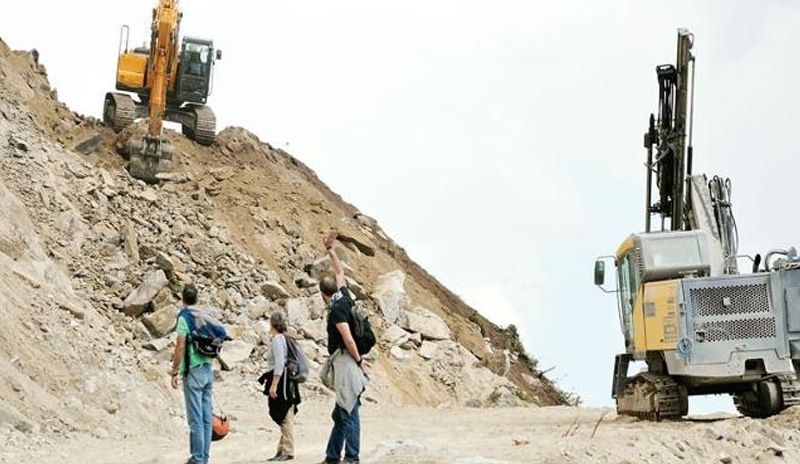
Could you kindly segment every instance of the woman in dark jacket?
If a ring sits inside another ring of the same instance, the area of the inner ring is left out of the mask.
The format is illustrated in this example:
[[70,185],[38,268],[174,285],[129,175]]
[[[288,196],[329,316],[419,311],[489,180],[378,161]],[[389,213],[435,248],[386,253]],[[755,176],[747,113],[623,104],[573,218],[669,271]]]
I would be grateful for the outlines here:
[[288,379],[285,372],[288,350],[286,335],[287,323],[285,315],[278,310],[272,314],[270,318],[271,349],[267,357],[267,371],[260,379],[265,386],[265,392],[268,396],[269,413],[274,422],[280,426],[281,434],[276,455],[268,460],[273,461],[282,461],[294,459],[294,417],[298,410],[297,406],[300,402],[299,388],[297,383]]

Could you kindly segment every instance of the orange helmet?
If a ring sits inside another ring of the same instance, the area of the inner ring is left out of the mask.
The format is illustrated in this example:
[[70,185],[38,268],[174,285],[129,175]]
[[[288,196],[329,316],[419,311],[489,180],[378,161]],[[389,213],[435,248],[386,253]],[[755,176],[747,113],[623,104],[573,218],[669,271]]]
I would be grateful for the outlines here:
[[217,441],[222,439],[228,434],[230,426],[229,421],[226,415],[222,415],[212,414],[212,441]]

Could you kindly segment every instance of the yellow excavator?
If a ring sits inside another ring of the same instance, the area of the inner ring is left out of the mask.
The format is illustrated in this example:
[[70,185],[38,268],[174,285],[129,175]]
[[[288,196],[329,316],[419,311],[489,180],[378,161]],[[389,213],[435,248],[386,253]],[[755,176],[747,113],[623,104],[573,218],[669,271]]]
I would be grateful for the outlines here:
[[[135,137],[128,141],[126,150],[130,158],[129,171],[132,176],[150,182],[158,182],[157,174],[169,171],[174,149],[163,137],[163,120],[180,123],[185,136],[203,145],[211,145],[216,139],[216,120],[213,112],[206,102],[212,88],[212,74],[216,59],[221,59],[221,51],[214,49],[213,41],[184,36],[179,42],[179,33],[182,14],[179,9],[177,0],[159,0],[159,4],[153,8],[150,47],[138,47],[131,50],[128,45],[129,26],[121,26],[116,81],[116,90],[130,93],[110,92],[105,95],[103,114],[104,123],[119,133],[139,118],[148,118],[147,133],[142,137]],[[138,96],[138,102],[129,94]]]
[[[678,30],[677,63],[656,66],[659,89],[658,113],[650,116],[643,143],[647,150],[646,173],[645,231],[625,238],[614,256],[602,257],[595,262],[594,283],[607,292],[616,292],[625,351],[616,355],[611,392],[619,413],[651,420],[680,418],[688,413],[689,395],[730,394],[738,411],[749,417],[768,417],[800,402],[800,384],[796,378],[800,365],[800,258],[794,248],[767,251],[762,268],[760,255],[753,256],[751,273],[739,273],[738,234],[732,210],[730,180],[693,174],[692,124],[695,58],[692,53],[695,38],[687,29]],[[614,260],[617,284],[615,289],[605,289],[605,260]],[[633,375],[628,374],[630,362],[644,362],[643,370]],[[652,224],[653,216],[660,216],[660,223]]]

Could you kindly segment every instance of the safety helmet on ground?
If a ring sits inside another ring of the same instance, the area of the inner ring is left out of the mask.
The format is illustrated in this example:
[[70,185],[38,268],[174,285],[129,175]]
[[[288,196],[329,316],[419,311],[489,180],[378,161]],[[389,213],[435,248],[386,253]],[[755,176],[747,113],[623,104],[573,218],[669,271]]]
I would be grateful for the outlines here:
[[222,439],[228,434],[230,427],[229,420],[226,415],[222,414],[223,415],[212,414],[212,441],[217,441]]

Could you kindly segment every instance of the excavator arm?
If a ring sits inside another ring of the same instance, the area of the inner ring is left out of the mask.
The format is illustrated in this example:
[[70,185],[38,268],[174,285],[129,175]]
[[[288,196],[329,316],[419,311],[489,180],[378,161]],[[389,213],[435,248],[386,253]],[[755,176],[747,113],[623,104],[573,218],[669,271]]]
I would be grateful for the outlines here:
[[149,101],[149,111],[148,134],[149,138],[160,138],[166,108],[167,92],[168,88],[174,87],[178,63],[178,46],[180,21],[182,16],[178,9],[178,0],[160,0],[159,6],[153,9],[153,16],[150,55],[148,70],[148,86],[151,90]]
[[179,28],[182,15],[178,7],[178,0],[159,0],[158,6],[153,9],[151,31],[151,39],[147,64],[145,88],[149,91],[144,93],[143,99],[147,106],[148,122],[147,131],[142,139],[130,140],[128,149],[131,159],[129,169],[132,176],[149,181],[157,181],[156,174],[170,170],[174,148],[163,137],[163,122],[166,117],[168,92],[173,91],[176,83],[179,58]]
[[156,173],[170,169],[173,147],[166,142],[162,135],[163,124],[167,103],[167,91],[174,87],[177,73],[179,29],[181,14],[178,9],[178,0],[160,0],[158,5],[153,11],[151,34],[150,54],[147,71],[147,88],[151,90],[148,95],[148,129],[142,141],[133,141],[130,146],[132,175],[144,179],[153,179]]

